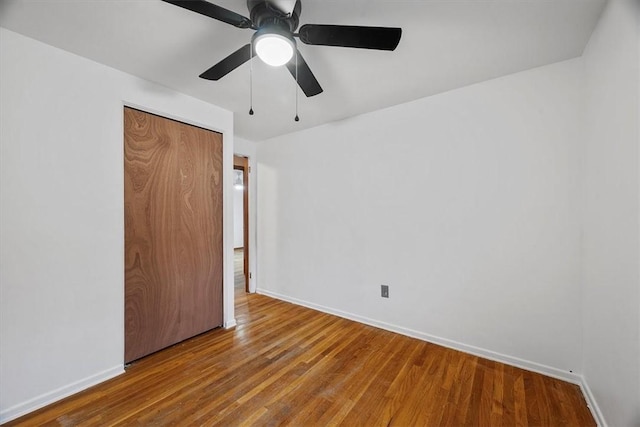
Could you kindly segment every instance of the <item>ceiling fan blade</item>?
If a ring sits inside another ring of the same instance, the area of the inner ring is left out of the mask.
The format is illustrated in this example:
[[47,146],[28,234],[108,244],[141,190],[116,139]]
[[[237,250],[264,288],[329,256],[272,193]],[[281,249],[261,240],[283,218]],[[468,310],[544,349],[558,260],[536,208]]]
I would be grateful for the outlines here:
[[249,60],[251,59],[251,44],[247,44],[242,47],[225,58],[201,74],[199,77],[208,80],[218,80]]
[[378,27],[350,26],[338,25],[325,25],[305,24],[299,30],[299,38],[303,43],[311,45],[322,45],[394,51],[400,40],[402,32],[402,28]]
[[[308,98],[324,92],[311,70],[299,51],[299,50],[296,51],[297,57],[297,63],[298,69],[297,80],[298,84]],[[294,78],[296,78],[296,59],[294,58],[288,62],[286,66]]]
[[232,25],[239,28],[252,28],[252,23],[250,19],[234,12],[203,0],[163,0],[163,1],[192,11]]

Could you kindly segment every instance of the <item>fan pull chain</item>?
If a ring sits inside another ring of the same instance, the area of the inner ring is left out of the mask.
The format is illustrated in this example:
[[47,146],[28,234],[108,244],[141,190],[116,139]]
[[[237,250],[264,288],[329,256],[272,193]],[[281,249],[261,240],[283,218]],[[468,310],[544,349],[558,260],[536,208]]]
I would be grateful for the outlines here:
[[251,43],[250,60],[250,106],[249,115],[254,115],[254,111],[252,107],[253,103],[253,42]]
[[297,122],[300,120],[298,114],[298,94],[299,90],[298,79],[298,55],[297,50],[295,53],[294,51],[295,59],[296,80],[295,91],[295,108],[296,112],[295,119],[293,119]]

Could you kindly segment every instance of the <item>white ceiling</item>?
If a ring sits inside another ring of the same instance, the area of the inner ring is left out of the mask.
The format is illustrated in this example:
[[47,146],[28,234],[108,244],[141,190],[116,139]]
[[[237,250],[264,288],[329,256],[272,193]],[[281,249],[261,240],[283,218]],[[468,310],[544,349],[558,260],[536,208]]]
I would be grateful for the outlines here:
[[[297,44],[324,90],[322,94],[308,99],[300,92],[299,105],[300,122],[295,122],[295,83],[286,68],[272,68],[254,59],[254,116],[249,116],[249,67],[248,63],[216,82],[198,78],[199,74],[250,40],[253,30],[242,30],[158,0],[0,0],[0,26],[217,105],[234,112],[236,136],[256,141],[391,106],[485,80],[575,57],[581,56],[606,0],[302,0],[301,23],[395,26],[403,28],[402,40],[395,52],[364,50]],[[246,2],[242,0],[215,0],[216,4],[248,17]],[[285,4],[291,0],[278,0]]]

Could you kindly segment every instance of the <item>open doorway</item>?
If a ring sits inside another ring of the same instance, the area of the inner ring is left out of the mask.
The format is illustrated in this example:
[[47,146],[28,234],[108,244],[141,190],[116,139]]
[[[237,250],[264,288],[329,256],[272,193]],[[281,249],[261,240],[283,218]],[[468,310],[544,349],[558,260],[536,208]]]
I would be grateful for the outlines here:
[[234,283],[235,292],[249,292],[249,281],[250,277],[249,266],[249,260],[248,199],[248,177],[249,173],[248,158],[234,155]]

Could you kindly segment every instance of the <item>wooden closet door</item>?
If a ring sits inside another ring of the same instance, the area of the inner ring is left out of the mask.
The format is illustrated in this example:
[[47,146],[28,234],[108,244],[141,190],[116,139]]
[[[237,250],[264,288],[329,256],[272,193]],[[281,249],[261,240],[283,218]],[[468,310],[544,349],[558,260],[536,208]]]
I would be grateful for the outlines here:
[[129,362],[213,328],[222,325],[222,135],[211,131],[125,107],[124,116],[125,223],[125,362]]

